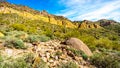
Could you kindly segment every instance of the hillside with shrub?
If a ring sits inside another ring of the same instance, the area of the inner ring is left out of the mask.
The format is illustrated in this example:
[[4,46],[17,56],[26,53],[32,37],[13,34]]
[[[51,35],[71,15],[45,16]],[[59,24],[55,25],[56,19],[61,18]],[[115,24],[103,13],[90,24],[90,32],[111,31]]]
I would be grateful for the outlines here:
[[[82,67],[90,68],[120,68],[120,23],[112,20],[106,20],[104,19],[97,21],[94,22],[86,20],[82,21],[72,21],[62,16],[58,16],[50,14],[44,10],[40,11],[34,10],[26,6],[11,4],[7,2],[0,2],[0,68],[84,68]],[[75,41],[75,40],[68,43],[65,41],[71,38],[76,38],[79,40]],[[88,50],[88,53],[92,53],[92,55],[90,56],[86,54],[84,50]],[[85,49],[78,48],[78,49],[73,46],[78,47],[82,46]],[[71,43],[76,43],[74,44]]]

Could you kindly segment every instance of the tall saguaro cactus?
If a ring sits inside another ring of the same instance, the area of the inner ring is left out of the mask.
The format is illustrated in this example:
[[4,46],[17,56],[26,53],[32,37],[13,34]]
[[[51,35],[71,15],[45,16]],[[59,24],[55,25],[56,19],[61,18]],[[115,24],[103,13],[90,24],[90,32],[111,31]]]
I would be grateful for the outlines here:
[[63,32],[66,33],[66,24],[68,24],[64,21],[62,21],[62,26],[63,24],[64,28]]

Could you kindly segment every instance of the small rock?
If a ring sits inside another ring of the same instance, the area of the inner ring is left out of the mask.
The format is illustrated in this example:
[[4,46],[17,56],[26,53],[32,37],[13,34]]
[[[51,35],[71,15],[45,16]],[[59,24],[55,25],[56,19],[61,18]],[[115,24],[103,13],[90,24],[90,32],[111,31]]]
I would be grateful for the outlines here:
[[49,44],[45,44],[45,46],[49,46]]
[[81,60],[78,58],[80,57],[75,56],[74,59],[77,61]]
[[63,54],[59,57],[62,59],[68,58],[67,57],[67,56]]
[[55,56],[55,60],[58,60],[59,59],[58,56]]
[[67,52],[67,53],[70,57],[74,57],[75,55],[70,51]]
[[42,57],[42,60],[45,62],[47,62],[47,58],[46,57]]
[[67,60],[63,60],[63,63],[67,63],[68,61]]
[[40,58],[41,57],[45,57],[45,54],[39,53]]
[[50,58],[49,62],[52,63],[55,61],[51,59]]
[[50,53],[46,53],[46,56],[48,60],[50,57]]
[[25,43],[26,46],[30,47],[34,46],[30,43]]
[[5,49],[5,53],[6,52],[8,56],[12,56],[13,54],[13,50],[11,49]]

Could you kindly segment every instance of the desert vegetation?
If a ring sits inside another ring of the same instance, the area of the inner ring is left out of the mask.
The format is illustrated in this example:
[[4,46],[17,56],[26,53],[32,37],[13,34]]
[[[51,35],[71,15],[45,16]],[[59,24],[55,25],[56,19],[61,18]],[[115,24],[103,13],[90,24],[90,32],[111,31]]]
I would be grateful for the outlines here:
[[[63,25],[52,24],[49,22],[45,21],[43,21],[47,19],[47,16],[45,16],[45,19],[41,17],[41,19],[31,19],[27,17],[21,16],[17,13],[4,13],[0,12],[0,52],[6,48],[14,49],[25,50],[29,49],[29,46],[26,44],[36,45],[42,42],[45,42],[43,43],[53,40],[58,40],[61,42],[65,40],[66,39],[73,37],[77,38],[81,40],[89,47],[93,54],[94,55],[90,57],[86,55],[83,51],[74,49],[75,48],[65,48],[66,53],[70,52],[69,51],[75,55],[73,56],[81,57],[84,59],[80,61],[85,61],[94,66],[98,68],[119,68],[120,66],[120,25],[119,23],[112,25],[104,26],[98,25],[102,22],[100,21],[99,23],[99,21],[88,25],[89,24],[82,24],[82,25],[80,24],[85,22],[78,22],[76,23],[68,20],[68,19],[61,16],[55,16],[54,14],[53,18],[58,21],[59,20],[61,20],[63,24]],[[5,56],[1,53],[0,56],[0,68],[44,68],[42,67],[47,68],[51,67],[46,64],[48,63],[43,61],[45,60],[41,59],[41,57],[37,57],[35,55],[37,54],[26,54],[16,58]],[[24,11],[33,15],[38,14],[40,14],[40,12],[24,6],[18,5],[17,6],[12,4],[4,3],[0,4],[0,5],[4,5],[4,6],[15,9],[17,11],[22,12]],[[55,66],[58,68],[79,68],[79,65],[77,64],[73,61],[69,61],[66,63],[61,62],[61,65]],[[59,56],[63,55],[62,51],[56,51],[55,49],[55,55]],[[71,24],[75,26],[77,26],[73,28],[74,27],[67,27],[69,23],[69,25]],[[90,26],[89,28],[80,28],[80,27],[84,27],[82,26]],[[47,43],[43,46],[50,45],[46,47],[52,46],[52,44],[47,44]],[[99,28],[95,28],[96,25],[94,24],[96,23]],[[69,21],[70,22],[65,23],[62,21]],[[91,28],[91,26],[93,26],[95,27]],[[60,50],[58,49],[63,48],[61,47],[57,49]],[[71,58],[72,60],[75,58]],[[76,27],[80,26],[79,28]],[[5,4],[6,4],[8,5],[6,6]],[[53,22],[57,22],[55,21],[53,21]],[[78,24],[80,25],[75,25]],[[3,45],[3,49],[2,47]]]

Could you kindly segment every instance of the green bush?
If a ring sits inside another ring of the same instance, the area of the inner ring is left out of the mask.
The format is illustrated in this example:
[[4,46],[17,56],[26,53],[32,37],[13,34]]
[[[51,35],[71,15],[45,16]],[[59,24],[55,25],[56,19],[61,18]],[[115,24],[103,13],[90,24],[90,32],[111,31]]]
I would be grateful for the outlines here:
[[92,64],[96,66],[98,68],[120,68],[120,62],[119,58],[114,56],[103,54],[94,54],[96,55],[92,56],[90,60]]
[[62,52],[58,51],[54,54],[58,56],[62,55]]
[[34,55],[35,54],[29,53],[24,55],[26,63],[27,62],[28,63],[32,63],[34,59]]
[[27,39],[26,40],[26,41],[32,43],[37,42],[41,41],[40,40],[38,35],[29,35]]
[[47,63],[42,60],[41,60],[39,64],[38,63],[36,68],[49,68],[47,64]]
[[26,48],[24,44],[23,40],[13,37],[9,36],[6,36],[5,39],[5,46],[11,48],[15,47],[16,48],[21,49],[25,49]]
[[11,31],[9,32],[5,32],[6,37],[7,36],[10,36],[24,40],[27,38],[28,34],[23,31]]
[[19,48],[23,49],[26,48],[24,44],[23,40],[19,39],[18,40],[14,40],[13,43],[13,44],[15,48]]
[[83,51],[72,48],[68,48],[66,49],[72,52],[77,56],[82,56],[83,59],[86,60],[88,59],[88,57]]
[[84,53],[82,53],[82,58],[85,60],[89,59],[88,58],[88,56]]
[[28,68],[27,65],[27,63],[25,62],[23,58],[15,58],[17,59],[10,58],[8,61],[7,59],[1,62],[0,63],[0,68]]
[[14,44],[13,46],[13,41],[17,39],[11,36],[5,36],[4,40],[5,38],[5,44],[4,44],[6,47],[13,48]]
[[65,63],[61,63],[60,67],[59,65],[58,68],[79,68],[79,66],[74,62],[70,62],[72,61]]
[[81,56],[81,55],[83,52],[79,50],[72,48],[68,48],[66,49],[72,52],[77,56]]
[[10,26],[14,28],[14,30],[23,31],[27,31],[28,30],[25,25],[18,23],[14,23],[16,24],[13,24]]
[[40,35],[32,35],[28,36],[29,37],[25,40],[28,42],[32,43],[37,42],[41,42],[39,41],[44,42],[45,42],[49,40],[50,40],[50,38],[44,35],[38,36]]
[[49,40],[50,40],[50,38],[44,35],[43,35],[39,37],[41,42],[45,42]]
[[30,54],[26,54],[23,56],[15,58],[11,57],[4,56],[6,57],[0,56],[0,68],[49,68],[47,64],[42,60],[41,61],[40,57],[36,57],[38,58],[34,57],[34,54],[28,53]]

